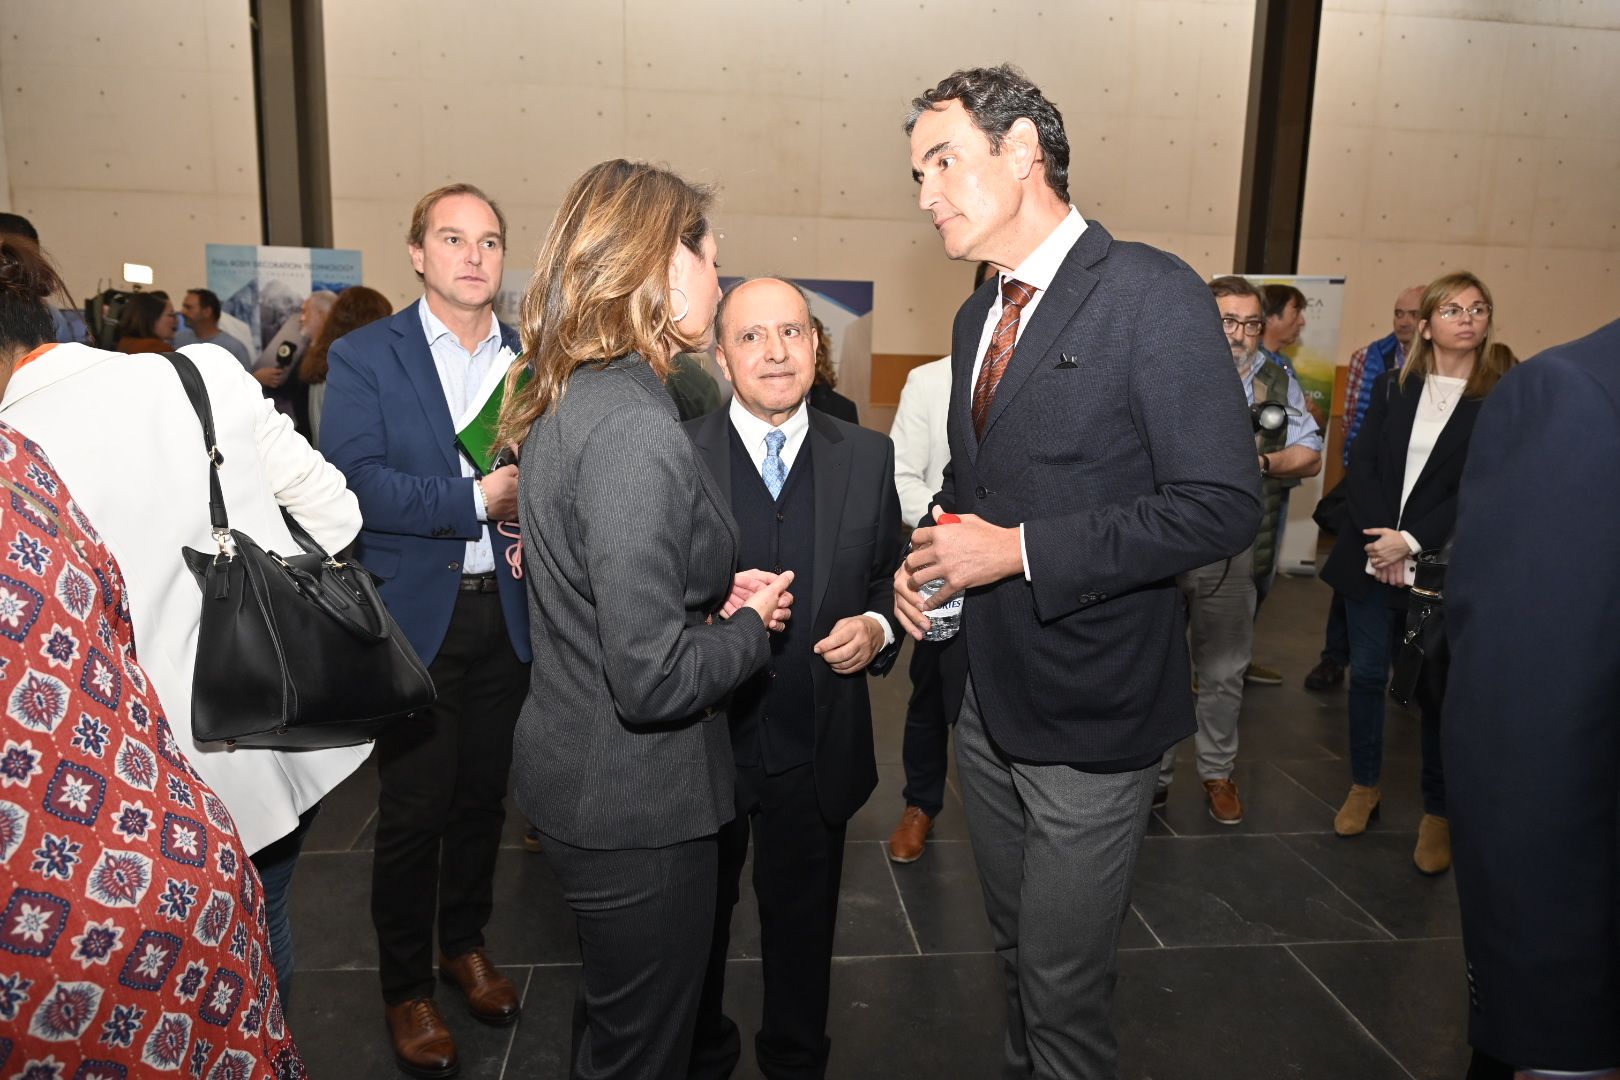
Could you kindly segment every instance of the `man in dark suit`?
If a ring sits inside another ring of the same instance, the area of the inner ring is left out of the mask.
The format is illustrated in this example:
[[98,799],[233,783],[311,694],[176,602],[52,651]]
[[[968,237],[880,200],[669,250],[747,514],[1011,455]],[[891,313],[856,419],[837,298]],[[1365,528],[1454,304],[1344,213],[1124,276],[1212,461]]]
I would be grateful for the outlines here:
[[1480,409],[1461,483],[1455,541],[1445,587],[1451,662],[1442,728],[1446,789],[1471,1000],[1470,1041],[1479,1050],[1539,1077],[1538,1070],[1620,1077],[1620,648],[1620,564],[1620,502],[1593,489],[1620,459],[1620,321],[1582,339],[1548,350],[1505,375]]
[[828,416],[803,403],[815,373],[816,336],[804,293],[788,282],[766,278],[740,283],[724,298],[716,317],[719,365],[735,390],[730,406],[686,425],[695,446],[729,499],[739,527],[739,566],[792,571],[800,614],[771,640],[771,664],[735,693],[728,718],[737,773],[736,820],[720,829],[720,876],[715,928],[693,1053],[692,1078],[729,1077],[740,1055],[738,1028],[721,1011],[730,922],[752,827],[764,973],[764,1016],[755,1046],[761,1072],[771,1079],[825,1076],[829,1046],[825,1032],[833,941],[846,823],[873,791],[877,778],[865,671],[885,673],[896,652],[891,578],[899,559],[899,505],[893,481],[893,447],[887,437]]
[[1247,549],[1260,521],[1259,479],[1248,413],[1209,287],[1184,262],[1155,248],[1117,241],[1069,205],[1068,146],[1058,110],[1015,69],[958,71],[916,100],[907,127],[920,198],[951,258],[989,261],[1001,271],[959,310],[953,333],[953,387],[948,425],[951,459],[937,505],[960,516],[959,523],[919,528],[896,580],[896,613],[915,638],[926,630],[917,587],[938,577],[947,583],[926,604],[934,608],[966,590],[961,619],[968,668],[947,697],[958,708],[957,753],[970,834],[1007,991],[1006,1075],[1101,1079],[1117,1075],[1117,1049],[1109,1021],[1118,940],[1162,752],[1194,730],[1184,609],[1174,576]]
[[394,726],[376,743],[380,788],[372,903],[387,1021],[399,1065],[414,1076],[443,1077],[459,1068],[454,1043],[433,1001],[433,939],[437,923],[440,978],[459,987],[474,1018],[490,1024],[511,1024],[520,1011],[517,988],[493,967],[483,950],[516,718],[527,688],[530,648],[526,600],[508,558],[515,541],[494,526],[516,518],[517,469],[509,465],[480,476],[455,435],[481,403],[485,389],[520,349],[516,333],[496,320],[492,304],[502,278],[506,221],[478,188],[458,183],[431,192],[417,204],[407,240],[411,259],[424,287],[423,299],[332,344],[322,448],[358,497],[364,520],[357,557],[383,580],[381,595],[434,678],[439,698],[432,708]]

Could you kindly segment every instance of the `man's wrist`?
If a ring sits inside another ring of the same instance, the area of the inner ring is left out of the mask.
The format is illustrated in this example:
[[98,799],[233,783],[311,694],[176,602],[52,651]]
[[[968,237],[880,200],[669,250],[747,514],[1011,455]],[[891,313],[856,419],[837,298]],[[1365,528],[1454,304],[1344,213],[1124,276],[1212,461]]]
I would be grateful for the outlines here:
[[488,522],[488,506],[481,477],[474,477],[475,519],[482,522]]

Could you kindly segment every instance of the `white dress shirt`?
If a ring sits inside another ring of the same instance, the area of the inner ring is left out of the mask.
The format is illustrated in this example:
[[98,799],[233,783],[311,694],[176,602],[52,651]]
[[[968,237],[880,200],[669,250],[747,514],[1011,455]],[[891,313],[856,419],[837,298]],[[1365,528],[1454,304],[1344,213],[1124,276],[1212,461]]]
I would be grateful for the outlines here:
[[[808,408],[802,405],[777,428],[747,411],[734,393],[728,407],[731,422],[758,473],[763,477],[763,465],[768,454],[767,435],[774,430],[779,430],[787,437],[780,454],[786,473],[791,473],[796,458],[806,439],[809,428]],[[876,612],[870,611],[864,613],[876,621],[882,629],[885,649],[894,642],[894,635],[888,620]]]
[[901,506],[903,524],[909,528],[915,525],[928,513],[933,497],[941,488],[944,470],[950,458],[947,423],[952,382],[951,356],[912,368],[901,392],[890,433],[895,451],[895,482]]
[[[501,348],[501,336],[498,320],[491,312],[489,332],[470,354],[457,337],[431,310],[424,295],[417,308],[453,425],[462,416],[469,404],[469,398],[483,383]],[[473,492],[476,519],[486,523],[478,539],[467,543],[462,568],[464,575],[494,572],[495,560],[489,534],[487,510],[481,487],[475,482]],[[465,453],[457,453],[463,477],[477,478],[477,469]]]
[[[1466,380],[1430,374],[1420,395],[1407,450],[1399,514],[1404,515],[1405,505],[1445,426],[1461,399]],[[1410,532],[1402,530],[1401,534],[1414,554],[1421,550],[1421,544]]]
[[[988,313],[976,353],[970,385],[976,389],[983,361],[1003,309],[1002,286],[1009,280],[1015,280],[1034,289],[1034,295],[1022,307],[1015,337],[1015,347],[1065,259],[1086,228],[1086,222],[1072,204],[1067,214],[1041,244],[1010,274],[999,274],[995,299]],[[1019,527],[1020,546],[1025,580],[1031,579],[1022,523]]]

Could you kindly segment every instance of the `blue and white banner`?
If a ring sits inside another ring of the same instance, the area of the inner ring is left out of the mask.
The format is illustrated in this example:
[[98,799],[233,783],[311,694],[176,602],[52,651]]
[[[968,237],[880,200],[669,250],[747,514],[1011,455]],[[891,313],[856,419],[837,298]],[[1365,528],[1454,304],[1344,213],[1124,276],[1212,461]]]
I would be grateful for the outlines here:
[[313,292],[324,290],[336,293],[349,286],[361,284],[362,254],[359,250],[266,246],[207,244],[208,288],[219,296],[224,314],[241,320],[249,328],[251,350],[257,353],[269,346],[289,324],[295,329],[304,302]]

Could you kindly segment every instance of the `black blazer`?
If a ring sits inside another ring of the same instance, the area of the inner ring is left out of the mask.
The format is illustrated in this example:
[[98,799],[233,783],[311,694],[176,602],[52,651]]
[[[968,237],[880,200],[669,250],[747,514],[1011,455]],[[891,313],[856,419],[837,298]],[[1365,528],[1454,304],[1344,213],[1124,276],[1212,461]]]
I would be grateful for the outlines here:
[[1578,341],[1548,350],[1508,373],[1485,401],[1460,489],[1457,534],[1446,581],[1447,625],[1452,657],[1442,729],[1448,805],[1471,997],[1470,1042],[1514,1066],[1576,1071],[1620,1064],[1620,646],[1620,504],[1609,485],[1620,451],[1620,321]]
[[1424,382],[1414,378],[1402,387],[1398,371],[1383,374],[1373,386],[1371,402],[1362,427],[1352,447],[1350,467],[1346,477],[1347,503],[1344,524],[1319,575],[1345,596],[1360,600],[1376,594],[1395,607],[1407,606],[1407,591],[1379,583],[1366,571],[1365,528],[1386,527],[1412,532],[1424,549],[1440,549],[1452,535],[1456,520],[1458,487],[1482,399],[1459,397],[1403,509],[1400,504],[1408,447]]
[[853,400],[822,383],[818,382],[813,384],[807,398],[808,404],[824,413],[853,425],[859,425],[858,408]]
[[[897,644],[879,653],[866,672],[885,675],[893,663],[901,631],[893,617],[893,575],[900,561],[900,510],[895,486],[893,445],[887,436],[840,421],[810,408],[807,441],[814,455],[815,513],[814,596],[795,595],[793,619],[809,619],[819,641],[839,619],[873,610],[888,619]],[[812,657],[816,737],[814,767],[818,798],[823,816],[831,823],[845,822],[864,804],[877,782],[866,673],[840,676],[818,657]],[[731,490],[730,409],[724,408],[683,425],[719,487],[729,500]]]
[[[1238,553],[1254,541],[1260,519],[1259,473],[1247,405],[1208,285],[1179,258],[1145,245],[1118,241],[1092,221],[1070,252],[1024,329],[989,409],[983,443],[975,437],[970,412],[972,370],[997,285],[991,278],[960,308],[953,331],[953,380],[948,426],[951,459],[937,503],[947,510],[976,514],[1005,528],[1022,523],[1031,579],[1018,575],[969,591],[961,632],[981,714],[1000,747],[1018,760],[1136,767],[1195,730],[1183,605],[1175,575]],[[945,682],[947,716],[955,716],[963,694],[960,676]]]

